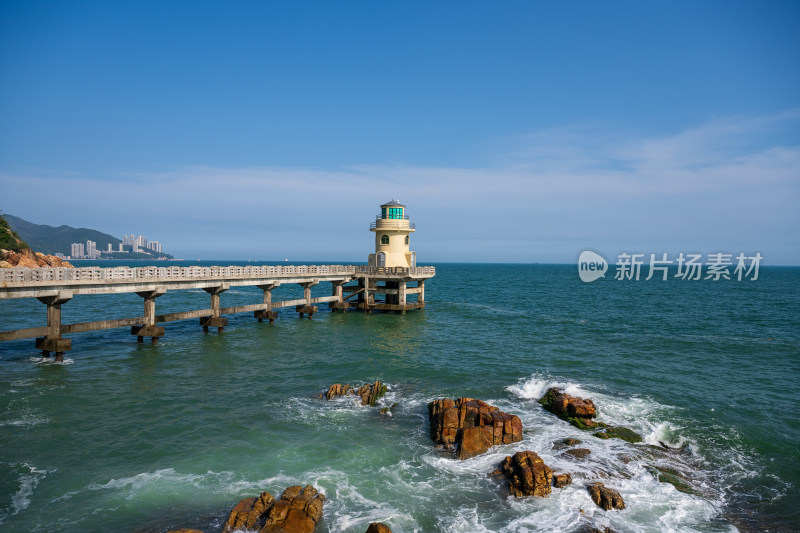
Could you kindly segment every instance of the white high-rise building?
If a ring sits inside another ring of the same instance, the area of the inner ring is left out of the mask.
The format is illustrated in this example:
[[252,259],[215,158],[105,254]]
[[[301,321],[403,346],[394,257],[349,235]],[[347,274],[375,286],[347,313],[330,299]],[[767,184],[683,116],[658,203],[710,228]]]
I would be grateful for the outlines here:
[[71,248],[71,257],[75,259],[79,259],[84,257],[84,245],[81,243],[72,243]]
[[99,255],[97,251],[96,245],[96,241],[87,240],[86,245],[86,256],[90,259],[96,259]]

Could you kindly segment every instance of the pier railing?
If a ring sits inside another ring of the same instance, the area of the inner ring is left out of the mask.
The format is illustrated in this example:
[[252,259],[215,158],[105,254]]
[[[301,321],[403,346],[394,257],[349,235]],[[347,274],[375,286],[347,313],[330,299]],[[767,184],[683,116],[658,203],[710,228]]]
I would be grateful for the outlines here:
[[4,285],[55,281],[112,280],[180,280],[234,278],[259,278],[319,275],[358,275],[375,276],[386,275],[435,276],[435,267],[376,267],[356,265],[266,265],[262,266],[214,266],[158,267],[154,266],[138,267],[120,267],[40,268],[12,268],[0,269],[0,282]]

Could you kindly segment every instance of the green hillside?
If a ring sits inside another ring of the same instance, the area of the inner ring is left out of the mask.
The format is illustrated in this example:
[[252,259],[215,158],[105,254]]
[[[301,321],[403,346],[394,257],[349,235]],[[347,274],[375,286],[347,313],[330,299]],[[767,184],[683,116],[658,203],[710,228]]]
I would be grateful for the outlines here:
[[59,252],[70,256],[72,243],[84,243],[88,240],[96,241],[98,249],[105,249],[110,242],[115,248],[121,240],[110,235],[94,230],[83,228],[75,228],[65,225],[57,227],[46,225],[35,224],[15,216],[6,213],[5,217],[9,224],[27,243],[32,249],[45,254],[54,254]]
[[0,249],[11,250],[17,252],[28,247],[27,243],[23,242],[21,238],[10,226],[8,222],[0,212]]

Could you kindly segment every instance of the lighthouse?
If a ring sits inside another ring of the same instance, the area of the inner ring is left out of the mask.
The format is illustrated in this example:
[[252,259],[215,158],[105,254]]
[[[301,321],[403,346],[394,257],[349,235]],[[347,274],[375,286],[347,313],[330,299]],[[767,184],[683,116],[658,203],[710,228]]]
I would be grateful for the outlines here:
[[402,267],[407,268],[416,266],[416,253],[410,250],[410,234],[415,231],[415,224],[411,223],[406,212],[406,206],[393,198],[391,201],[380,206],[381,212],[376,216],[376,220],[370,224],[370,231],[375,232],[375,253],[368,255],[368,265],[378,267]]

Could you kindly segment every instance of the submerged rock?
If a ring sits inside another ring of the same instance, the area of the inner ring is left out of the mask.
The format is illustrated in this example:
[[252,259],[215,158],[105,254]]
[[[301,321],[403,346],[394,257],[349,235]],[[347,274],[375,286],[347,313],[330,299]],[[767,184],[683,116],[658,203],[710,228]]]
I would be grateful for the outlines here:
[[288,487],[277,502],[270,493],[265,491],[257,498],[246,498],[240,501],[232,510],[223,528],[223,533],[231,533],[237,530],[255,530],[261,533],[312,533],[322,518],[322,509],[325,497],[313,487],[309,484],[304,488],[297,486]]
[[622,427],[609,427],[593,435],[596,437],[606,439],[615,438],[623,440],[630,443],[638,443],[643,441],[642,436],[630,429]]
[[582,441],[578,439],[572,438],[566,438],[561,440],[553,442],[553,449],[562,449],[580,444]]
[[570,449],[565,451],[562,455],[567,455],[579,459],[583,459],[591,453],[591,449],[581,448]]
[[596,482],[586,487],[594,503],[605,510],[609,510],[616,509],[620,510],[625,508],[625,503],[618,491],[605,487],[603,483]]
[[661,466],[652,465],[648,467],[655,476],[659,482],[672,484],[678,491],[689,494],[700,496],[703,495],[692,486],[688,478],[675,469]]
[[546,497],[552,492],[553,476],[552,471],[537,454],[531,451],[522,451],[506,458],[500,463],[498,470],[509,480],[509,492],[515,497],[534,496]]
[[496,407],[479,400],[470,398],[461,398],[454,400],[445,398],[433,401],[428,405],[432,440],[447,449],[455,448],[458,459],[466,459],[484,453],[493,445],[508,444],[522,440],[522,425],[519,417],[501,411]]

